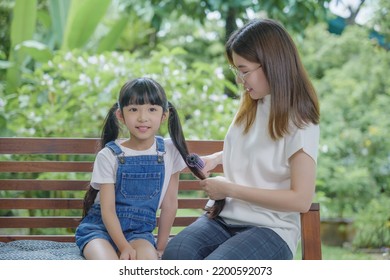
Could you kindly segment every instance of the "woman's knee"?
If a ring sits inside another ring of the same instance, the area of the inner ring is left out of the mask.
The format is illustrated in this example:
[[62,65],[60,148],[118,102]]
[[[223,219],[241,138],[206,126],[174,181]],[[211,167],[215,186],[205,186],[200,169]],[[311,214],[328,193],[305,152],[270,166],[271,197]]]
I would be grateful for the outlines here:
[[191,247],[194,246],[190,243],[188,238],[183,233],[179,233],[179,234],[172,238],[168,243],[166,248],[163,253],[162,258],[164,260],[178,260],[193,259],[192,254],[195,250]]

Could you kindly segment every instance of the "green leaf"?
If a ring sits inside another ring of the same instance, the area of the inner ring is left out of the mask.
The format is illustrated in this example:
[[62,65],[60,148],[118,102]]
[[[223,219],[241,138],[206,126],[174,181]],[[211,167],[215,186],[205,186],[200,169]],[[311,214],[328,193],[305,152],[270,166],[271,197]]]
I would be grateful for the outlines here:
[[0,69],[7,69],[13,66],[13,63],[8,61],[0,60]]
[[63,41],[62,50],[68,50],[78,48],[83,48],[88,41],[91,36],[94,32],[100,21],[105,14],[109,5],[112,2],[109,0],[100,0],[98,3],[94,0],[83,0],[81,1],[72,1],[71,3]]
[[40,62],[45,62],[52,58],[52,53],[48,47],[48,46],[39,42],[31,40],[29,40],[21,43],[16,46],[15,47],[15,52],[17,52],[19,56],[20,54],[23,56],[29,55],[34,59]]
[[16,0],[15,5],[13,12],[13,18],[11,26],[11,48],[12,48],[23,41],[29,39],[31,39],[33,35],[35,30],[36,14],[36,10],[37,0]]
[[51,0],[48,2],[49,6],[48,6],[52,22],[53,33],[57,46],[61,46],[62,44],[63,37],[68,15],[69,8],[71,1],[55,0]]
[[100,42],[97,51],[97,53],[101,53],[105,51],[114,50],[122,34],[125,29],[128,22],[128,18],[126,17],[122,17],[116,22],[108,34],[105,36],[103,38]]
[[15,57],[14,52],[14,47],[18,44],[26,40],[31,39],[33,35],[35,30],[36,20],[36,12],[37,0],[16,0],[15,5],[13,11],[13,17],[11,25],[11,32],[10,36],[11,40],[11,46],[9,58],[9,63],[14,63],[14,67],[8,68],[6,76],[7,83],[6,92],[9,93],[15,91],[20,82],[20,71],[18,67],[20,67],[24,57]]

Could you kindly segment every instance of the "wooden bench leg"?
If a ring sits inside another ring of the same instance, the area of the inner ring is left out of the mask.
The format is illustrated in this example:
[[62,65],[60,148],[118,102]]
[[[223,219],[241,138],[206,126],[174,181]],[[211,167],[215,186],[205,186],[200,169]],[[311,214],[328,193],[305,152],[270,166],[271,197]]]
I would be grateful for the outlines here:
[[301,234],[302,260],[321,260],[322,258],[321,246],[320,229],[320,213],[319,209],[309,211],[309,212],[301,214],[301,226],[302,230]]

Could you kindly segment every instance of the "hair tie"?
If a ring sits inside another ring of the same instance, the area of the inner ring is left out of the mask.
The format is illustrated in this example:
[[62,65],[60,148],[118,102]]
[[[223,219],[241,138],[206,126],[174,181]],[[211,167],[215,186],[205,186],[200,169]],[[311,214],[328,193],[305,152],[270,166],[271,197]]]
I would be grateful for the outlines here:
[[201,170],[205,167],[205,163],[204,162],[197,154],[193,153],[190,154],[186,156],[186,161],[187,165],[191,167],[195,167]]

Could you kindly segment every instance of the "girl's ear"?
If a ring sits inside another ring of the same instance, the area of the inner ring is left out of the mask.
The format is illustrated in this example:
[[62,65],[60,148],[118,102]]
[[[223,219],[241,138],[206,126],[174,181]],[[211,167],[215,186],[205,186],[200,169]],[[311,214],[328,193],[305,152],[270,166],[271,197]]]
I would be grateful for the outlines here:
[[118,108],[115,112],[116,118],[122,123],[124,123],[125,122],[123,116],[123,115],[120,109]]
[[164,111],[162,117],[161,122],[164,122],[168,119],[169,115],[169,111],[165,112]]

